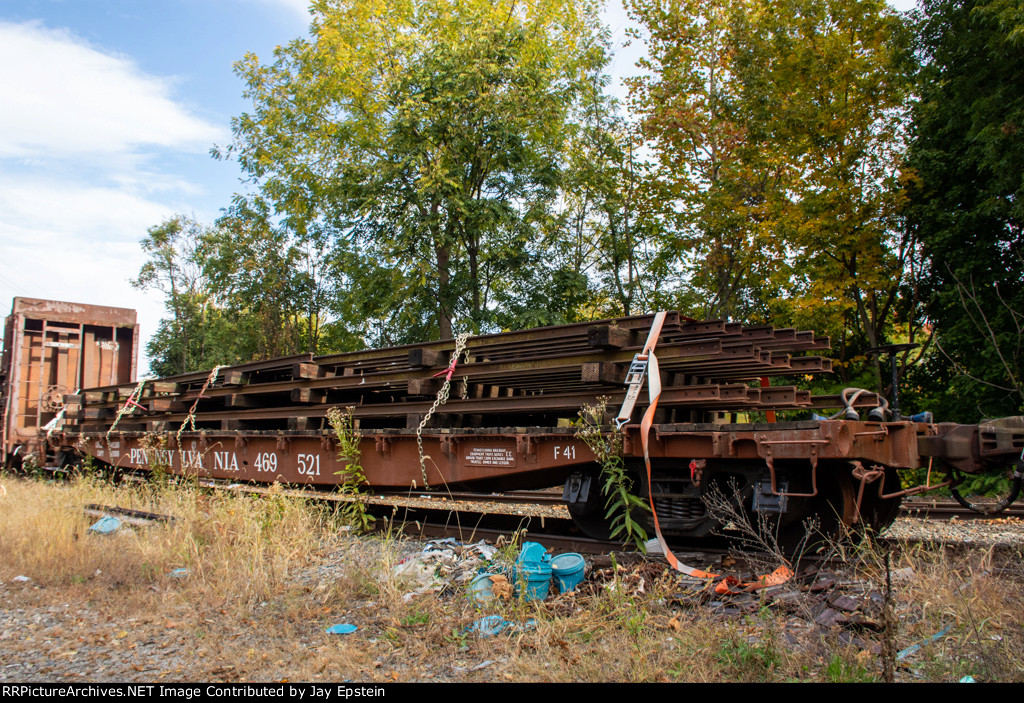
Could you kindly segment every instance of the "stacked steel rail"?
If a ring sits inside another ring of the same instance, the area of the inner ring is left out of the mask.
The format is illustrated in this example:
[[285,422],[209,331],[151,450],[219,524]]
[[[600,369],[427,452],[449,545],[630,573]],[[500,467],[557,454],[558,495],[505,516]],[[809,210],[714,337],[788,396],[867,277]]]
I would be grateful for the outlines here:
[[[903,490],[897,472],[940,461],[951,483],[954,471],[974,472],[1005,467],[1024,451],[1024,428],[923,423],[887,417],[877,394],[859,391],[848,397],[815,395],[791,385],[771,385],[786,376],[805,376],[831,371],[830,361],[816,354],[829,349],[829,340],[809,332],[721,321],[693,321],[669,312],[658,336],[656,349],[662,390],[652,429],[637,424],[647,400],[642,393],[629,422],[613,430],[610,423],[627,394],[626,380],[635,356],[644,350],[655,316],[647,315],[470,337],[463,343],[450,340],[322,356],[300,355],[85,391],[66,397],[66,424],[48,440],[53,451],[70,464],[83,453],[106,465],[228,480],[330,486],[344,483],[354,460],[361,468],[358,476],[374,489],[462,488],[504,490],[565,485],[563,496],[577,525],[590,535],[605,535],[609,528],[598,450],[570,424],[584,407],[606,398],[605,437],[616,436],[635,489],[656,507],[663,533],[677,538],[706,537],[718,522],[704,502],[715,491],[730,490],[743,509],[767,515],[794,544],[804,538],[803,520],[814,516],[828,533],[862,520],[879,530],[895,517],[902,496],[925,488]],[[331,428],[329,410],[351,407],[355,428]],[[802,410],[806,414],[771,423],[771,411]],[[837,418],[809,417],[812,409],[840,408]],[[338,458],[341,446],[358,448],[358,458]],[[444,381],[450,380],[450,398],[442,404]],[[880,409],[862,417],[853,406]]]
[[[350,406],[363,429],[415,429],[434,404],[456,346],[453,339],[426,343],[314,357],[308,354],[244,364],[131,384],[91,389],[66,397],[68,428],[85,434],[107,432],[115,422],[118,432],[165,432],[178,430],[186,420],[198,430],[237,431],[306,431],[327,429],[327,409]],[[604,396],[612,410],[623,400],[628,364],[642,347],[653,318],[652,314],[470,337],[452,375],[450,399],[433,413],[428,427],[556,426],[576,417],[580,408]],[[790,385],[764,385],[762,379],[830,372],[830,360],[805,353],[829,350],[829,339],[809,332],[717,320],[694,322],[674,312],[668,314],[657,347],[663,383],[658,422],[704,422],[708,411],[751,413],[757,411],[835,408],[842,406],[839,396],[816,396]],[[861,394],[856,405],[870,408],[880,402],[874,394]]]

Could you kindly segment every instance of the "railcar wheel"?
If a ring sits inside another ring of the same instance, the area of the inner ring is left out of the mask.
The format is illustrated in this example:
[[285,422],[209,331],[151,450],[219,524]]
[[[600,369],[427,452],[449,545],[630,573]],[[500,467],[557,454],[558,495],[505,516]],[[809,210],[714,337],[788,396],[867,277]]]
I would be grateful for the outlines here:
[[[602,492],[601,471],[599,466],[583,471],[574,473],[567,479],[563,493],[563,497],[575,525],[587,536],[593,539],[604,541],[611,541],[613,517],[608,517],[607,498]],[[629,473],[633,486],[633,492],[637,493],[640,483],[636,476]],[[633,515],[634,519],[640,519],[640,515]]]
[[[765,522],[772,532],[765,538],[769,545],[774,542],[779,550],[791,555],[820,551],[827,548],[829,544],[846,538],[856,523],[856,487],[849,465],[820,461],[817,470],[817,494],[812,496],[787,495],[787,512]],[[808,465],[792,467],[786,473],[789,477],[787,494],[812,493],[811,470]]]
[[582,510],[577,506],[569,505],[569,511],[574,523],[584,535],[596,540],[607,541],[611,540],[611,522],[604,517],[603,510]]
[[600,469],[594,468],[574,473],[567,479],[563,492],[563,498],[575,525],[587,536],[593,539],[605,541],[610,540],[611,522],[605,518],[604,499],[601,494],[599,481]]
[[[889,526],[899,514],[902,497],[890,498],[879,498],[879,491],[877,482],[866,485],[861,504],[860,517],[865,527],[869,528],[876,533]],[[892,468],[886,468],[882,479],[882,493],[887,494],[894,493],[900,490],[901,486],[898,472]]]

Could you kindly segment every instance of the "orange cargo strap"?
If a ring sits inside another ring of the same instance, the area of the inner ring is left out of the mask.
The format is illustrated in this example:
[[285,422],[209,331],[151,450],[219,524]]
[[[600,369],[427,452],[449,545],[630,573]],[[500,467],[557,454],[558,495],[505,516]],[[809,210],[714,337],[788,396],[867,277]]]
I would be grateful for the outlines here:
[[[719,575],[701,570],[681,563],[668,546],[663,536],[654,503],[649,447],[649,436],[661,391],[660,371],[654,351],[667,313],[663,311],[656,314],[644,347],[634,358],[627,379],[630,387],[616,421],[617,429],[621,430],[629,420],[645,376],[648,380],[649,406],[642,419],[640,429],[648,483],[649,503],[655,527],[656,536],[665,558],[673,569],[689,576],[697,578],[718,579]],[[759,577],[756,582],[744,583],[734,577],[725,577],[715,587],[716,593],[725,594],[733,592],[733,586],[741,586],[745,590],[753,590],[786,582],[794,574],[788,566],[782,566],[770,575]]]
[[663,553],[672,568],[692,577],[703,578],[715,578],[716,575],[682,564],[667,545],[663,537],[654,504],[651,486],[651,472],[648,437],[653,420],[661,390],[660,375],[657,358],[654,353],[667,313],[663,311],[656,314],[644,346],[641,352],[635,355],[626,380],[629,385],[626,397],[616,419],[616,425],[619,430],[629,421],[640,392],[645,375],[648,381],[649,406],[643,417],[641,424],[641,440],[643,448],[649,488],[649,501],[655,526],[656,535]]

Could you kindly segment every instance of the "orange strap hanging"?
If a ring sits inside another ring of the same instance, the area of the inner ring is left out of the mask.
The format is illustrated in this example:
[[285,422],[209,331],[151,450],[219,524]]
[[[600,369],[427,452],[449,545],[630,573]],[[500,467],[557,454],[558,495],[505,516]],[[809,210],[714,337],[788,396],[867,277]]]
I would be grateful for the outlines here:
[[667,313],[663,311],[656,315],[643,350],[636,356],[630,369],[631,385],[622,409],[616,422],[620,428],[628,420],[638,395],[645,375],[648,381],[649,406],[641,421],[641,441],[643,448],[648,482],[649,498],[657,539],[666,559],[673,569],[692,577],[703,578],[715,578],[716,575],[681,563],[668,546],[664,539],[654,504],[649,453],[649,434],[653,421],[661,391],[660,372],[657,358],[654,352]]
[[[663,536],[654,503],[649,447],[649,436],[661,391],[660,370],[654,351],[667,313],[663,311],[656,315],[644,347],[634,358],[627,379],[630,387],[616,420],[617,429],[621,429],[629,420],[645,376],[648,380],[649,406],[641,421],[640,431],[648,482],[649,502],[655,527],[656,536],[665,558],[673,569],[689,576],[699,578],[716,579],[720,576],[681,563],[668,546]],[[759,577],[756,582],[744,583],[733,577],[727,577],[718,583],[715,589],[718,594],[733,593],[733,586],[742,586],[746,591],[786,582],[794,574],[788,566],[782,566],[770,575]]]

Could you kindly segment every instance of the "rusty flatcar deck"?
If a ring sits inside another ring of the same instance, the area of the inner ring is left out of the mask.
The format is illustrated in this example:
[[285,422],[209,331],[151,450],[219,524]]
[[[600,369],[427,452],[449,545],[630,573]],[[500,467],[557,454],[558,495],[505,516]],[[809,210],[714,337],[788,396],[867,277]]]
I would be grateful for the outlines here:
[[[115,432],[109,436],[77,437],[71,434],[60,439],[65,442],[80,441],[82,450],[113,466],[135,469],[159,467],[175,474],[258,482],[279,481],[290,484],[331,485],[341,483],[336,437],[329,431],[268,431],[232,432],[211,430],[164,436],[135,432]],[[858,461],[898,468],[915,468],[921,464],[917,437],[934,435],[933,426],[916,423],[874,423],[837,420],[748,424],[664,424],[653,427],[649,453],[656,464],[688,461],[693,458],[766,463],[797,459],[809,462]],[[503,489],[544,487],[559,483],[573,470],[594,464],[595,456],[573,428],[485,428],[429,429],[422,432],[429,484]],[[405,488],[423,486],[415,432],[402,428],[363,431],[360,443],[362,468],[371,486]],[[628,458],[643,459],[636,425],[625,427],[624,455]]]
[[[938,459],[947,469],[971,472],[1006,464],[1006,457],[1024,446],[1024,431],[885,420],[887,403],[875,393],[850,388],[839,396],[817,396],[778,379],[830,372],[831,361],[811,353],[828,349],[828,340],[809,332],[717,320],[697,322],[668,312],[658,334],[651,315],[470,337],[462,345],[452,340],[323,356],[297,355],[132,384],[119,383],[65,396],[67,422],[50,442],[66,456],[78,450],[112,466],[247,482],[326,486],[344,482],[338,440],[327,419],[333,408],[350,413],[358,436],[359,464],[371,487],[420,490],[442,486],[492,491],[544,487],[564,482],[566,502],[579,527],[594,537],[608,532],[600,463],[573,425],[583,407],[601,405],[610,410],[624,403],[633,363],[646,358],[648,336],[656,338],[661,391],[649,436],[650,468],[645,464],[640,425],[605,426],[605,437],[621,433],[623,460],[633,491],[650,497],[665,531],[680,538],[706,535],[715,521],[704,505],[709,491],[731,490],[742,509],[765,513],[797,538],[804,518],[816,516],[833,527],[864,519],[878,527],[894,518],[903,492],[897,472]],[[776,411],[803,411],[804,421],[773,422]],[[641,395],[633,412],[636,419],[652,402]],[[828,420],[810,413],[825,408],[840,410]],[[451,396],[441,402],[446,381]]]

